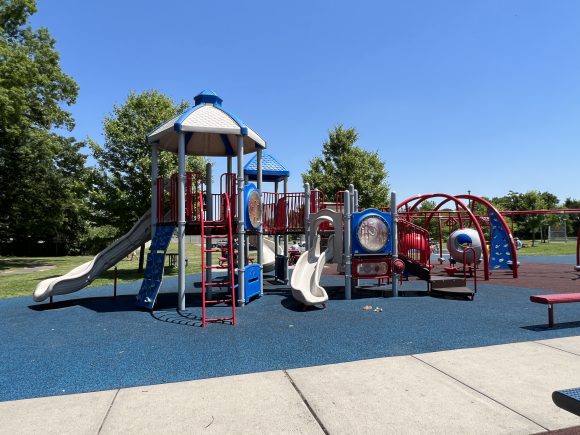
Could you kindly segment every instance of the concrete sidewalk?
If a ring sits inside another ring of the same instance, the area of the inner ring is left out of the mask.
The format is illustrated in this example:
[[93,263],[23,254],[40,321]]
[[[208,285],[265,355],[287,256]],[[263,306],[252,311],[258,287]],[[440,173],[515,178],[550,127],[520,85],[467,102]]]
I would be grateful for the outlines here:
[[580,386],[580,336],[556,339],[370,360],[304,368],[81,394],[31,399],[0,403],[0,434],[39,433],[70,434],[163,433],[245,433],[249,434],[298,433],[302,434],[413,433],[535,433],[580,425],[580,418],[558,408],[551,402],[551,393],[555,390]]

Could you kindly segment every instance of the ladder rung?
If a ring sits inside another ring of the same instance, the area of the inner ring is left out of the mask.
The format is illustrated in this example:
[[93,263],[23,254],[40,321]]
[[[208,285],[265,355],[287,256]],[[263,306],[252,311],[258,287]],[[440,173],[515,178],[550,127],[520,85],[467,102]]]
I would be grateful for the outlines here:
[[225,287],[230,285],[232,283],[228,282],[212,283],[214,282],[210,283],[205,283],[205,287]]
[[[228,281],[214,282],[212,281],[205,283],[205,275],[202,279],[203,304],[203,327],[207,324],[216,322],[236,324],[235,316],[236,302],[233,294],[234,288],[234,283],[232,277],[228,277],[233,281]],[[221,220],[204,220],[203,210],[200,219],[201,217],[201,241],[202,239],[201,253],[223,253],[226,251],[229,257],[233,257],[232,243],[232,226],[231,217],[228,216]],[[208,318],[205,315],[205,307],[215,304],[225,304],[231,306],[232,310],[232,317]],[[228,248],[212,248],[206,249],[207,240],[224,239],[228,241]],[[204,266],[203,270],[217,269],[226,270],[231,268],[231,260],[228,260],[225,266],[213,265]],[[206,293],[211,288],[219,288],[216,295],[220,299],[205,299]],[[231,290],[232,294],[229,294]]]
[[211,300],[207,300],[206,298],[206,304],[209,303],[229,303],[233,300],[230,298],[229,299],[225,299]]

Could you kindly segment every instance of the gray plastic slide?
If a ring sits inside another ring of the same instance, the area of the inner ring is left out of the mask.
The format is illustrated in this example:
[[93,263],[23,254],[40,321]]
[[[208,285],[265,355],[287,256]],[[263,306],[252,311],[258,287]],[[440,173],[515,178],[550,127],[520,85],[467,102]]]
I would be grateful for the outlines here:
[[40,282],[37,286],[34,292],[33,297],[36,302],[40,302],[54,295],[60,295],[72,293],[82,289],[88,285],[102,273],[116,264],[144,243],[150,240],[151,232],[151,213],[149,209],[127,233],[95,256],[92,260],[79,266],[62,276],[47,279]]

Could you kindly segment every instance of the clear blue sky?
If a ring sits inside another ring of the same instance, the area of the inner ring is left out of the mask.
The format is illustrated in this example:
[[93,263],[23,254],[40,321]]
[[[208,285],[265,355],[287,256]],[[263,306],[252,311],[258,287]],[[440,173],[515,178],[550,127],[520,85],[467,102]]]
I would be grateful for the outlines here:
[[[71,110],[78,124],[73,134],[80,139],[89,136],[102,144],[102,119],[133,90],[157,89],[177,100],[190,100],[202,89],[214,89],[224,100],[224,104],[268,141],[268,151],[291,170],[290,191],[302,190],[301,173],[307,169],[309,160],[319,153],[329,130],[339,122],[360,132],[359,147],[379,151],[389,172],[389,183],[402,199],[414,194],[435,192],[462,193],[467,191],[484,196],[504,195],[509,191],[548,190],[563,200],[569,196],[580,199],[579,167],[580,113],[580,2],[573,0],[397,1],[357,2],[319,1],[265,2],[119,1],[40,0],[32,26],[46,26],[56,39],[62,67],[81,86],[78,102]],[[217,169],[220,173],[226,162],[218,158]]]

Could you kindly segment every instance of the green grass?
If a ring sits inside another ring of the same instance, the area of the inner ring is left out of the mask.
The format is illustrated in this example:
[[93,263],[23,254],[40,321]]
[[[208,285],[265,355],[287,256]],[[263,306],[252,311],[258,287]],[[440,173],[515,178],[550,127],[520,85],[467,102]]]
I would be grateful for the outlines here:
[[[91,260],[93,256],[65,256],[63,257],[0,257],[0,299],[18,296],[31,296],[37,284],[45,279],[65,274],[78,265]],[[538,240],[533,248],[530,240],[523,241],[527,247],[518,250],[518,255],[534,255],[538,256],[563,255],[576,254],[576,242],[572,238],[568,243],[560,242],[542,243]],[[117,264],[119,284],[143,279],[143,272],[138,272],[138,255],[131,260],[123,260]],[[186,255],[188,260],[187,274],[198,273],[201,267],[200,246],[195,244],[186,243]],[[109,269],[96,279],[89,287],[113,285],[114,269]],[[6,276],[3,272],[22,271],[28,267],[53,267],[49,270],[29,272]],[[177,274],[177,269],[165,266],[165,276],[173,276]],[[177,253],[177,242],[169,245],[168,253]],[[214,263],[217,264],[218,254],[214,254]]]
[[[0,299],[21,296],[31,296],[38,283],[45,279],[62,275],[68,272],[75,267],[92,259],[92,256],[67,256],[63,257],[0,257]],[[139,280],[143,279],[143,272],[138,272],[138,255],[131,260],[125,259],[117,264],[118,272],[118,282],[121,283]],[[188,262],[186,273],[190,274],[199,272],[201,268],[201,253],[199,245],[186,243],[186,255]],[[113,285],[114,277],[114,267],[99,276],[89,287]],[[46,267],[54,267],[49,270],[28,272],[23,269],[30,267]],[[177,274],[177,269],[165,266],[165,276],[173,276]],[[177,243],[170,243],[167,253],[177,253]],[[3,273],[16,271],[25,272],[20,274],[7,275]],[[215,265],[220,254],[214,253],[213,256]]]
[[527,246],[518,251],[518,255],[546,256],[557,255],[565,255],[576,254],[576,242],[574,239],[570,239],[567,243],[561,242],[556,242],[544,243],[536,240],[534,248],[532,245],[532,240],[526,240],[522,242]]

